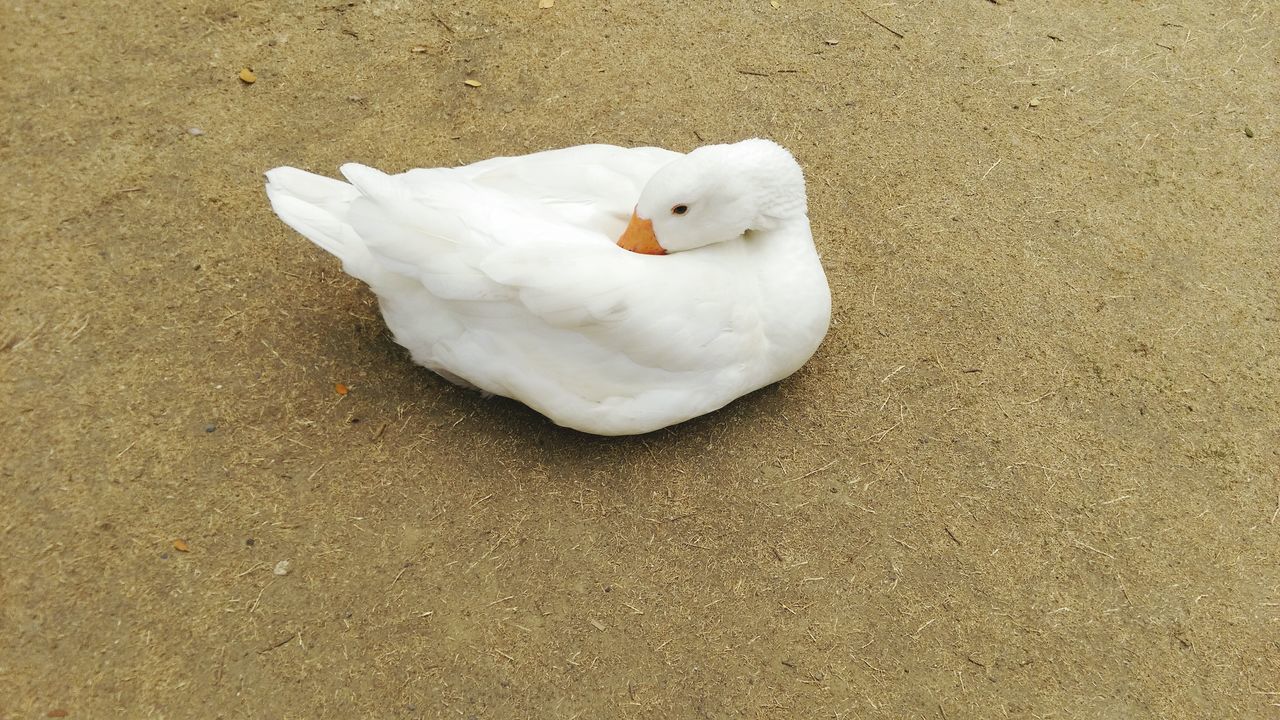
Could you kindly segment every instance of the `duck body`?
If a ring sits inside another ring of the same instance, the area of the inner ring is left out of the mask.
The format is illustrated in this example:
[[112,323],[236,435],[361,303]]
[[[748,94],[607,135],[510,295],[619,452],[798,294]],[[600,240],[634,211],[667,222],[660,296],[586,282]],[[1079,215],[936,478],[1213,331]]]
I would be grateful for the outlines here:
[[[732,145],[710,146],[685,155],[661,149],[589,145],[479,162],[465,167],[412,170],[395,176],[353,163],[341,167],[348,183],[285,167],[268,171],[267,192],[275,211],[287,224],[340,259],[346,272],[366,283],[377,296],[387,326],[416,362],[459,384],[519,400],[562,426],[600,435],[642,434],[704,414],[793,373],[814,353],[829,327],[831,295],[809,231],[800,170],[786,150],[766,140],[750,140]],[[614,243],[638,233],[648,236],[652,254],[634,252]],[[767,189],[783,175],[785,189]]]

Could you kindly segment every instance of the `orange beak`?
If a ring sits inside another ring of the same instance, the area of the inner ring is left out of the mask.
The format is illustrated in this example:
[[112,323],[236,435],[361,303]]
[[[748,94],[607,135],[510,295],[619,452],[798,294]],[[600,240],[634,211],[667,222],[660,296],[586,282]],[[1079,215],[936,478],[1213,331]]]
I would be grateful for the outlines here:
[[616,244],[622,248],[637,253],[655,255],[665,255],[666,251],[657,241],[653,228],[652,221],[647,219],[641,219],[633,212],[629,224]]

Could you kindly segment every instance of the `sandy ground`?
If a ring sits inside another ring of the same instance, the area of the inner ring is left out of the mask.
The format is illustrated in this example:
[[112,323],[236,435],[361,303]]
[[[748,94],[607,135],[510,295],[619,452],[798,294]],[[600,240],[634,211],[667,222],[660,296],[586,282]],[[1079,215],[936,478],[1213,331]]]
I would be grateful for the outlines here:
[[[1280,12],[1272,2],[795,2],[538,3],[9,1],[0,6],[3,197],[0,376],[0,716],[264,718],[1243,718],[1280,716],[1280,209]],[[397,171],[589,142],[690,147],[756,135],[786,143],[807,168],[814,228],[835,295],[835,324],[820,352],[800,374],[707,417],[641,438],[599,439],[560,429],[519,405],[458,390],[413,365],[387,335],[369,293],[269,212],[260,172],[287,163],[330,174],[350,159]]]

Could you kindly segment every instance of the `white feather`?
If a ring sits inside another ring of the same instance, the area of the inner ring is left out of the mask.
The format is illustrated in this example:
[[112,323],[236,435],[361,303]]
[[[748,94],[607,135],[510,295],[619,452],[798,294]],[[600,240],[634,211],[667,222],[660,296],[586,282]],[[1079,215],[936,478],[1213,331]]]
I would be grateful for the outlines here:
[[[460,168],[415,170],[395,176],[352,163],[341,168],[349,184],[286,167],[269,171],[267,189],[273,208],[287,224],[342,260],[345,270],[368,284],[378,296],[387,325],[417,361],[451,380],[522,401],[562,425],[601,435],[644,433],[700,415],[794,372],[814,351],[828,327],[831,300],[802,209],[783,224],[733,240],[663,256],[638,255],[614,245],[641,193],[660,168],[670,175],[684,156],[660,149],[590,145],[512,158],[496,158]],[[762,177],[776,176],[779,168],[763,168]]]

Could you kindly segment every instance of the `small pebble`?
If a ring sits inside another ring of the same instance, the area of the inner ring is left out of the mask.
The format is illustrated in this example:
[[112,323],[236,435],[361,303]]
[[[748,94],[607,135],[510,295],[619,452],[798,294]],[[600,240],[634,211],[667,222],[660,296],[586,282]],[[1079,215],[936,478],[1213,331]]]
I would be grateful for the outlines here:
[[206,134],[205,131],[200,128],[196,127],[192,127],[187,129],[188,134],[192,136],[202,136]]
[[256,542],[255,538],[250,537],[245,540],[245,544],[250,547],[255,546]]
[[1028,105],[1034,108],[1039,107],[1041,103],[1040,100],[1037,98],[1029,101]]
[[207,433],[212,433],[216,431],[217,427],[215,424],[210,423],[205,426],[203,430]]
[[290,560],[281,560],[274,566],[273,573],[278,576],[286,576],[290,571]]
[[1251,127],[1246,125],[1244,128],[1244,133],[1246,137],[1251,138],[1255,137],[1255,133]]

